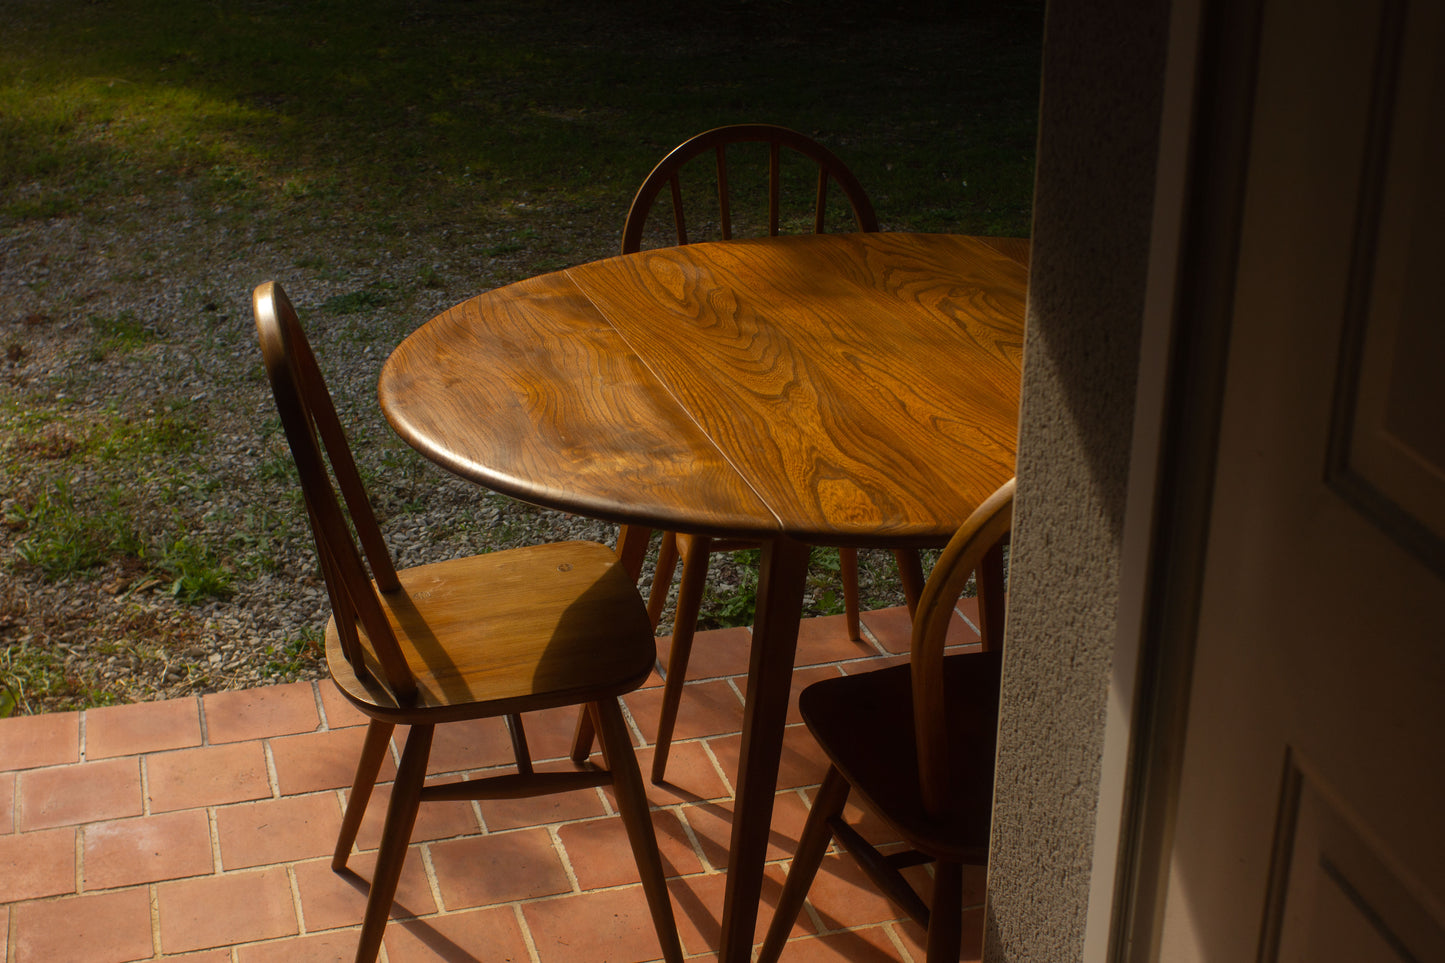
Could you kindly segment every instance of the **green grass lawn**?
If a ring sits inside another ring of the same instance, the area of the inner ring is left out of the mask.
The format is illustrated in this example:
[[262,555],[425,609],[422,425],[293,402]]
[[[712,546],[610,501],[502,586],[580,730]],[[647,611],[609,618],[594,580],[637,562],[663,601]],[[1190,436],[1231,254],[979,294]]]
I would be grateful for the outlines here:
[[[381,517],[401,529],[425,507],[452,519],[417,540],[439,556],[550,538],[547,515],[449,477],[414,454],[385,425],[375,401],[377,368],[392,346],[438,310],[495,285],[616,253],[632,193],[658,159],[689,135],[730,122],[776,122],[809,133],[833,150],[861,179],[886,230],[1029,235],[1043,0],[885,5],[854,0],[731,0],[703,5],[657,0],[3,0],[0,4],[0,593],[0,714],[211,690],[257,677],[211,675],[203,654],[227,642],[250,648],[272,682],[317,669],[320,622],[302,584],[314,578],[314,549],[256,352],[249,295],[260,280],[280,279],[303,311]],[[704,624],[747,620],[751,572],[717,561]],[[245,638],[226,617],[288,592],[300,615]],[[892,604],[897,577],[884,552],[864,570],[864,605]],[[821,552],[809,614],[837,611],[836,556]]]
[[1014,235],[1028,234],[1042,3],[978,2],[901,17],[890,4],[813,0],[687,4],[641,0],[422,0],[330,0],[197,3],[193,0],[109,0],[103,3],[8,0],[0,14],[0,228],[24,219],[101,211],[109,198],[185,186],[225,204],[277,213],[344,214],[376,230],[404,234],[442,225],[513,225],[520,244],[547,225],[529,214],[531,204],[610,237],[618,231],[627,200],[652,163],[679,140],[708,127],[739,121],[774,121],[815,135],[838,152],[872,193],[886,227]]

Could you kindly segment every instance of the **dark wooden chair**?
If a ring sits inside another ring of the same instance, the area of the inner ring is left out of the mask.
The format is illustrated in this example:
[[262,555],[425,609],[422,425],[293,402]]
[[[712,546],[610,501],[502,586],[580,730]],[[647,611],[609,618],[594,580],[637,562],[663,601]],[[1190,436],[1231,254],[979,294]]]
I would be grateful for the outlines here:
[[[635,195],[623,229],[622,253],[641,250],[648,220],[664,190],[670,199],[677,246],[689,243],[683,185],[685,168],[693,161],[710,155],[715,160],[716,230],[722,240],[733,239],[735,185],[730,181],[729,149],[741,144],[758,143],[767,145],[767,223],[769,236],[779,235],[783,192],[785,157],[808,171],[817,170],[810,197],[814,205],[812,231],[824,234],[830,184],[836,184],[846,200],[858,232],[876,232],[879,228],[874,208],[857,178],[831,151],[807,136],[776,125],[742,124],[721,127],[696,135],[675,148],[652,170]],[[673,623],[672,647],[664,674],[665,685],[651,778],[660,783],[664,777],[711,554],[758,548],[758,542],[664,532],[647,607],[654,629],[661,619],[676,567],[681,561],[682,571]],[[857,549],[840,548],[840,566],[847,629],[850,639],[860,639]],[[917,552],[900,552],[896,554],[910,612],[916,603],[923,579]]]
[[[254,290],[253,307],[265,366],[297,468],[333,612],[325,633],[329,672],[346,698],[371,719],[331,865],[344,870],[395,725],[409,726],[386,818],[356,955],[357,963],[370,963],[377,955],[420,802],[441,799],[516,798],[612,784],[666,961],[680,961],[682,956],[642,780],[617,699],[646,680],[656,653],[643,599],[609,547],[585,542],[546,544],[396,570],[390,558],[329,394],[294,310],[280,286],[270,281]],[[510,717],[518,771],[446,785],[423,785],[435,725],[484,717]],[[580,766],[574,771],[536,772],[529,763],[518,713],[570,705],[586,705],[601,739],[606,768]]]
[[[1003,632],[1003,544],[1010,530],[1015,486],[1011,479],[972,514],[943,551],[925,586],[914,620],[910,662],[896,667],[817,682],[800,693],[800,713],[831,763],[810,812],[758,961],[774,963],[782,951],[822,859],[833,838],[855,857],[886,896],[926,929],[928,963],[957,963],[961,948],[962,866],[986,864],[990,825]],[[978,575],[983,652],[944,656],[944,646],[955,603],[971,575]],[[884,855],[841,818],[850,791],[856,791],[864,805],[878,815],[910,849]],[[926,902],[901,871],[931,860],[935,864],[931,899]]]

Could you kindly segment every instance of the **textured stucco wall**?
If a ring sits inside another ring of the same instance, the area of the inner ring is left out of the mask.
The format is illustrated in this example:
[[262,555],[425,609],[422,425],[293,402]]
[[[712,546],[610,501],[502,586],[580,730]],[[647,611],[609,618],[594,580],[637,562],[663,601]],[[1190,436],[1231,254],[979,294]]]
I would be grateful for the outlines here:
[[1076,961],[1082,952],[1106,691],[1116,619],[1121,534],[1144,293],[1167,13],[1167,0],[1051,0],[1046,15],[1031,273],[1018,465],[1019,485],[1010,577],[1009,619],[988,899],[985,962]]

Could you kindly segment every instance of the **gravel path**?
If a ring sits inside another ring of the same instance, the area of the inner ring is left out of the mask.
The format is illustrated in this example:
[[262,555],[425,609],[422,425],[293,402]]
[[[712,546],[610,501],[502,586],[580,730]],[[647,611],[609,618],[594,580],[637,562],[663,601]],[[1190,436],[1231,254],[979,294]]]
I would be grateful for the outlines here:
[[[459,242],[440,227],[428,236],[372,237],[350,233],[344,224],[280,224],[259,215],[196,208],[180,183],[169,198],[137,198],[85,216],[24,223],[0,236],[0,459],[5,471],[0,496],[0,680],[22,712],[158,698],[314,677],[325,672],[317,644],[328,609],[289,461],[255,347],[249,295],[260,280],[280,279],[297,305],[342,413],[397,563],[409,565],[459,554],[562,538],[613,539],[612,526],[526,506],[454,479],[409,451],[387,428],[374,401],[377,371],[390,349],[420,322],[469,294],[534,272],[524,252],[491,258],[486,236]],[[613,253],[616,236],[581,225],[545,223],[549,212],[537,210],[539,232],[572,231],[576,262]],[[898,602],[890,566],[881,554],[864,560],[864,598],[872,606]],[[715,563],[711,587],[721,600],[734,596],[745,571]],[[835,584],[821,571],[808,610],[836,611]]]

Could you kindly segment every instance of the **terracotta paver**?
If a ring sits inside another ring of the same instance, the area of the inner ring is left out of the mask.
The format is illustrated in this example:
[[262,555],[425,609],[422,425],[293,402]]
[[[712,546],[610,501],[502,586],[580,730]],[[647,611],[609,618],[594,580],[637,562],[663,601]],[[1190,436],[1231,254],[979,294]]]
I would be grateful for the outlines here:
[[198,878],[159,884],[157,888],[161,943],[163,953],[176,953],[293,935],[299,932],[288,875],[283,867],[273,867],[264,870]]
[[570,892],[571,888],[560,857],[548,833],[541,829],[528,829],[490,835],[469,837],[430,844],[433,866],[444,904],[449,909],[468,908]]
[[[745,674],[748,668],[751,643],[751,630],[745,626],[696,631],[687,672],[687,680],[693,681],[715,678],[725,678]],[[671,635],[657,639],[659,660],[665,666],[670,655],[672,640]]]
[[[360,931],[336,931],[259,943],[244,945],[238,951],[240,963],[351,963],[354,959]],[[231,958],[228,954],[223,959],[228,963]]]
[[665,782],[659,785],[649,782],[654,750],[650,747],[637,750],[638,764],[643,775],[649,800],[653,805],[666,805],[682,802],[694,802],[723,798],[732,795],[732,788],[703,741],[675,741],[670,750]]
[[272,796],[264,748],[259,741],[217,746],[210,746],[152,754],[145,757],[148,805],[150,813],[238,802]]
[[474,963],[478,960],[525,961],[529,956],[515,910],[508,907],[494,907],[390,924],[384,938],[390,963]]
[[[798,938],[789,943],[781,956],[790,963],[897,963],[911,958],[902,956],[894,942],[888,926],[871,926],[842,932]],[[921,946],[911,959],[922,961],[923,957]]]
[[[909,651],[911,638],[911,623],[906,608],[899,607],[863,613],[860,618],[868,632],[872,634],[886,652],[905,654]],[[952,645],[978,641],[977,599],[960,599],[956,607],[958,616],[950,627],[948,635],[948,644]]]
[[[481,827],[472,801],[440,800],[421,803],[411,837],[412,841],[443,839],[477,832]],[[378,847],[391,792],[391,783],[376,786],[371,796],[357,836],[356,848],[360,850],[374,850]]]
[[333,681],[328,678],[317,682],[317,688],[326,720],[327,728],[334,729],[366,724],[369,720],[367,716],[348,701],[341,693]]
[[[703,854],[713,868],[719,870],[726,869],[729,842],[731,835],[732,799],[719,803],[703,803],[682,807],[681,812],[698,840]],[[787,858],[792,855],[806,818],[807,806],[795,792],[782,792],[775,797],[769,843],[766,859],[770,861]]]
[[[480,769],[511,764],[513,760],[511,742],[504,721],[500,718],[487,718],[446,724],[436,727],[427,770],[432,773],[445,773]],[[404,741],[399,735],[396,740],[397,749],[402,748]]]
[[15,909],[15,944],[17,961],[84,961],[88,963],[125,963],[153,957],[149,894],[143,887],[119,891],[69,897],[60,900],[25,903]]
[[[352,960],[395,766],[390,753],[344,873],[332,872],[330,859],[366,722],[329,680],[0,722],[0,963],[183,961],[187,963],[308,963]],[[656,959],[660,952],[612,789],[608,787],[534,799],[423,804],[383,942],[389,963],[430,961]],[[738,628],[700,636],[666,785],[646,785],[682,941],[687,954],[707,958],[717,945],[742,710],[738,693],[751,635]],[[896,916],[851,862],[836,853],[825,862],[784,960],[921,960],[922,929]],[[824,764],[803,725],[787,729],[756,937],[761,940]],[[445,782],[511,767],[511,744],[500,719],[439,727],[429,783]],[[867,652],[841,638],[841,619],[803,627],[793,693],[816,679],[899,662],[871,627]],[[530,751],[540,768],[566,768],[577,710],[564,708],[525,716]],[[648,773],[661,683],[654,673],[648,688],[625,697],[639,736],[638,765]],[[872,839],[886,839],[886,827],[852,803],[846,813]],[[967,883],[968,898],[982,900],[982,870]],[[979,944],[980,910],[971,917],[970,947]],[[957,637],[976,642],[976,634],[960,616]]]
[[805,666],[846,661],[878,655],[880,650],[868,639],[866,632],[861,640],[855,641],[848,638],[845,615],[836,615],[805,620],[800,624],[795,665]]
[[201,745],[200,706],[195,696],[165,701],[112,706],[90,709],[85,712],[86,758],[92,760]]
[[[795,724],[785,730],[777,783],[779,789],[820,784],[827,767],[827,759],[805,726]],[[737,772],[742,738],[734,732],[708,741],[709,748],[717,758],[725,773],[733,774]]]
[[568,758],[570,753],[579,711],[574,707],[562,707],[549,710],[526,713],[523,717],[524,727],[532,758],[536,761]]
[[214,870],[209,821],[204,810],[184,810],[179,812],[90,824],[84,828],[82,858],[85,890],[97,890],[208,874]]
[[[340,729],[273,738],[269,742],[279,790],[283,796],[351,786],[366,733],[366,727],[349,727]],[[395,776],[395,761],[389,754],[383,763],[378,779],[389,780]]]
[[[978,963],[982,952],[984,907],[979,906],[965,909],[962,922],[962,946],[961,959],[962,963]],[[891,928],[915,960],[924,960],[926,933],[923,928],[906,919],[894,924]]]
[[482,800],[479,804],[485,826],[492,832],[594,817],[605,813],[603,802],[596,789],[586,789],[531,798],[491,800]]
[[886,922],[897,917],[898,911],[869,880],[855,861],[844,855],[825,856],[809,890],[808,901],[818,915],[825,931],[841,929],[849,925]]
[[[639,882],[640,877],[623,822],[618,815],[605,818],[572,823],[558,827],[557,832],[566,852],[579,886],[584,890],[614,887]],[[676,876],[701,872],[703,867],[677,815],[669,811],[652,813],[655,834],[666,876]]]
[[660,946],[644,894],[639,885],[621,889],[583,893],[575,896],[524,904],[522,911],[531,931],[541,963],[594,963],[598,960],[653,960],[661,958]]
[[[735,732],[740,729],[743,713],[743,701],[726,679],[696,682],[689,682],[684,688],[675,725],[674,739],[686,739]],[[648,744],[655,743],[663,690],[654,688],[636,691],[623,697],[626,704]]]
[[76,832],[75,828],[59,828],[0,837],[0,884],[0,904],[76,892],[75,858]]
[[213,693],[203,696],[207,740],[211,745],[314,731],[320,726],[320,718],[311,682],[298,683],[255,689]]
[[18,775],[16,826],[23,831],[139,815],[143,812],[139,761],[133,757],[25,771]]
[[0,835],[7,834],[14,830],[14,822],[13,818],[14,810],[16,775],[12,773],[0,773]]
[[56,713],[0,719],[0,770],[17,770],[79,762],[79,736],[80,712]]
[[[357,925],[362,921],[376,857],[374,853],[353,855],[348,859],[347,871],[340,873],[332,871],[329,858],[297,863],[294,871],[306,929],[311,932]],[[435,913],[437,909],[419,847],[411,847],[404,863],[391,916],[401,918]]]
[[[685,955],[716,953],[721,934],[720,923],[727,876],[721,872],[668,880],[680,939]],[[778,865],[769,865],[765,871],[753,943],[762,942],[782,887],[784,873]],[[807,921],[805,913],[792,931],[793,935],[816,932]]]
[[341,811],[337,795],[328,792],[225,806],[216,809],[215,820],[223,870],[233,870],[331,854],[341,825]]

